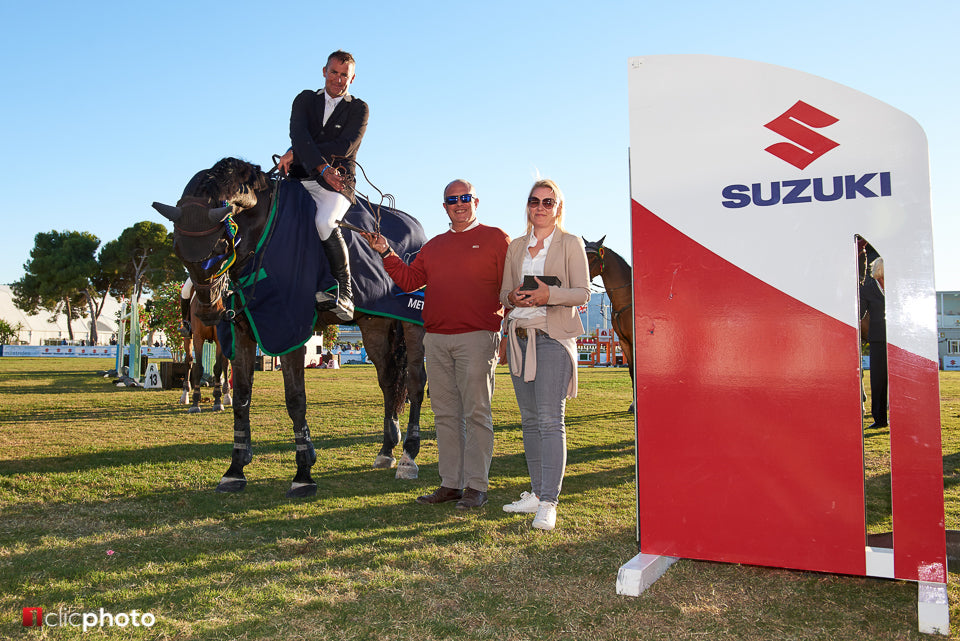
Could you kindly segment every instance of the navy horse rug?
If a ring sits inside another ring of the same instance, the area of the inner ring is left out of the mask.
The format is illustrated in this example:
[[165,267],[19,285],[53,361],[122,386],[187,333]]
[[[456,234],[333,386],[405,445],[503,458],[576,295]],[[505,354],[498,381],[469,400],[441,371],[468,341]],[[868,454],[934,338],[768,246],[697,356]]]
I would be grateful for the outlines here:
[[[317,319],[314,292],[332,290],[336,285],[314,224],[315,203],[298,180],[283,180],[279,183],[268,221],[253,259],[249,261],[242,275],[233,281],[230,308],[246,316],[262,351],[274,357],[300,348],[312,335]],[[389,317],[422,325],[423,292],[403,293],[383,270],[381,257],[355,232],[342,228],[350,259],[353,293],[356,312]],[[422,226],[415,218],[399,210],[373,204],[357,195],[357,203],[353,205],[343,219],[345,223],[372,232],[378,228],[395,252],[406,262],[411,262],[426,241]],[[218,336],[228,358],[233,358],[232,322],[224,321],[218,324]]]

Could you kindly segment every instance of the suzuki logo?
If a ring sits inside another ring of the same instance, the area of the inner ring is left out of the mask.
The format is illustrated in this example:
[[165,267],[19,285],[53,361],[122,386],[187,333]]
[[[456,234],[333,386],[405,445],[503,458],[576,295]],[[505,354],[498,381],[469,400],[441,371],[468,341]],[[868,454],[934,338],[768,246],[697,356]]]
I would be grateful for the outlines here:
[[802,101],[798,101],[785,112],[764,126],[796,144],[785,143],[777,143],[767,147],[766,151],[802,170],[818,158],[840,144],[809,128],[823,128],[836,123],[838,119]]

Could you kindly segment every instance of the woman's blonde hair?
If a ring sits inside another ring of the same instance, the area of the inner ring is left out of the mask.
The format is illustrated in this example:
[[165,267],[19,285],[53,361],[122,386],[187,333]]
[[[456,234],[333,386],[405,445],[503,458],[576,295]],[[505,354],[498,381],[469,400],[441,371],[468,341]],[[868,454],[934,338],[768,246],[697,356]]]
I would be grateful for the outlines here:
[[[566,231],[563,225],[564,206],[564,196],[558,185],[553,180],[547,179],[539,179],[533,184],[528,195],[528,199],[532,195],[535,190],[539,188],[547,188],[553,191],[557,204],[556,228],[563,232]],[[532,231],[533,227],[529,217],[529,208],[525,205],[526,233],[528,234]]]

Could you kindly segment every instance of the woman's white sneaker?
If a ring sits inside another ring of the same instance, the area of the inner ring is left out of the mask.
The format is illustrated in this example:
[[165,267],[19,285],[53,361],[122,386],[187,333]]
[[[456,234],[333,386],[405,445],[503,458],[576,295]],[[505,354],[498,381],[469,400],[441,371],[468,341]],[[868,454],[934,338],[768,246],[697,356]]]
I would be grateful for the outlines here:
[[548,531],[554,529],[556,522],[556,504],[540,501],[532,525],[535,528]]
[[539,500],[537,496],[531,492],[522,492],[520,500],[503,506],[503,511],[510,513],[536,513],[539,505]]

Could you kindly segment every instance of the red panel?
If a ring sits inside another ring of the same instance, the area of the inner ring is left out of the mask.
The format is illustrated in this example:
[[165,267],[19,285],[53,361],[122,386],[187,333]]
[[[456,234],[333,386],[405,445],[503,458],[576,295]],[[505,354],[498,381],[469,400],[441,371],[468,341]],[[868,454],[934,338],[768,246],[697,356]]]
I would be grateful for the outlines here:
[[[797,301],[704,248],[634,202],[633,227],[635,298],[640,548],[643,553],[864,575],[864,499],[858,339],[856,329]],[[788,239],[767,239],[784,245],[784,259],[802,263],[817,257],[790,255]],[[855,296],[855,273],[847,289]],[[832,281],[822,287],[843,286]]]
[[888,365],[891,437],[891,492],[892,496],[895,576],[902,579],[946,582],[946,551],[943,494],[943,464],[940,433],[939,394],[938,364],[888,344]]

